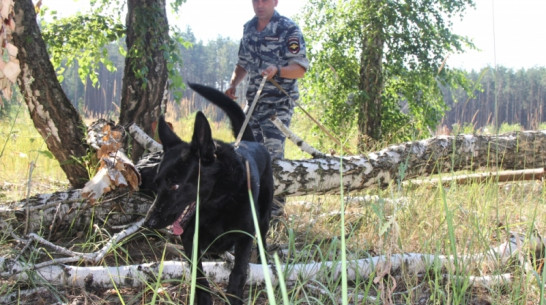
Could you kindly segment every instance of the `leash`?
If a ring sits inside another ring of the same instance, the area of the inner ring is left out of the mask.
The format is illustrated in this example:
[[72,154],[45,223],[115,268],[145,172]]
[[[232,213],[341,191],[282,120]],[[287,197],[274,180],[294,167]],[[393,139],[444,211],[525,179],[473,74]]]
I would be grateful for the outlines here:
[[258,90],[254,98],[246,115],[246,117],[240,130],[235,143],[234,144],[235,147],[238,147],[241,140],[244,132],[256,105],[260,95],[267,80],[267,76],[264,76],[261,82]]
[[[298,103],[279,85],[277,81],[276,82],[273,78],[269,81],[274,85],[282,92],[297,106],[304,112],[304,114],[308,116],[325,134],[329,136],[331,140],[332,140],[341,147],[343,148],[344,147],[339,140],[332,135],[328,129],[319,122],[312,116]],[[346,151],[350,154],[353,155],[349,150]]]

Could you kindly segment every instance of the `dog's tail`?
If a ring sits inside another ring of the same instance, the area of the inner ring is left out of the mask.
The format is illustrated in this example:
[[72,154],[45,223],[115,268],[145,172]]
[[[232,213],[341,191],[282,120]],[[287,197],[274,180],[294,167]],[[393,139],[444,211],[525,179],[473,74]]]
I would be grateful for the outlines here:
[[[217,106],[223,110],[227,115],[231,122],[233,134],[236,139],[241,129],[245,119],[245,115],[243,111],[239,105],[225,94],[213,88],[206,86],[193,83],[188,83],[189,87],[191,88],[209,101]],[[242,140],[255,142],[256,140],[249,126],[246,126],[245,130],[242,137]]]

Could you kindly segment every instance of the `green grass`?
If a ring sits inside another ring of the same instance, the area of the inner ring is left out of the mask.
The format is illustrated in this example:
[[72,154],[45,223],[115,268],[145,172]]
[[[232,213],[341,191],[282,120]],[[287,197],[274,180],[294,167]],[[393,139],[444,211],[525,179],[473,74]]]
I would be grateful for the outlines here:
[[[347,200],[339,195],[325,196],[310,195],[289,198],[285,209],[288,216],[270,231],[268,238],[270,261],[290,265],[324,261],[330,261],[348,264],[353,260],[380,255],[393,255],[410,252],[443,255],[481,253],[506,241],[511,232],[526,234],[537,232],[543,236],[546,231],[546,194],[542,181],[499,183],[492,181],[484,184],[454,185],[447,187],[433,185],[410,188],[395,184],[385,189],[369,189],[351,196],[375,195],[377,200],[365,201]],[[363,304],[366,299],[371,304],[383,304],[381,293],[394,289],[387,297],[397,304],[545,304],[544,291],[546,272],[542,267],[543,259],[535,253],[528,252],[523,255],[529,264],[523,265],[516,261],[503,266],[480,263],[473,265],[455,264],[455,268],[448,270],[434,266],[424,273],[416,275],[401,273],[384,275],[376,280],[378,273],[366,278],[358,276],[352,281],[330,276],[320,282],[301,277],[296,281],[273,287],[271,293],[277,304]],[[0,133],[7,146],[0,160],[1,202],[26,197],[28,181],[32,182],[31,194],[67,188],[67,182],[57,162],[48,157],[42,139],[34,129],[28,115],[22,113],[17,120],[7,119],[0,120]],[[46,287],[53,298],[69,303],[77,298],[96,304],[163,304],[188,303],[191,293],[191,277],[169,282],[156,281],[141,289],[129,289],[121,287],[104,292],[83,292],[82,290],[51,286],[37,278],[31,282],[30,287]],[[148,232],[138,234],[117,246],[100,264],[111,265],[181,259],[181,251],[166,251],[166,242],[177,243],[176,239],[171,239]],[[111,228],[94,223],[80,236],[67,235],[56,241],[77,250],[95,251],[113,234]],[[494,275],[509,273],[514,277],[510,284],[483,289],[469,286],[468,276]],[[293,126],[299,136],[310,141],[312,145],[327,147],[332,144],[322,142],[303,117],[295,117]],[[266,285],[249,285],[246,289],[249,304],[269,304]],[[177,121],[173,120],[175,131],[188,141],[193,127],[193,116]],[[17,246],[4,231],[0,236],[0,252],[4,256],[15,255]],[[228,141],[233,141],[226,123],[216,123],[212,125],[215,137]],[[27,287],[4,279],[0,284],[0,294],[7,294]],[[308,158],[292,144],[287,144],[287,158]],[[48,253],[43,249],[21,258],[30,261],[44,260]],[[211,288],[218,301],[223,299],[223,286],[212,283]],[[35,162],[36,167],[30,180],[28,174],[30,162]],[[331,270],[322,265],[321,273],[330,274]],[[514,126],[505,129],[516,130]]]
[[[25,197],[28,191],[29,173],[32,172],[30,194],[35,194],[54,189],[64,188],[68,186],[68,181],[62,171],[58,162],[50,153],[43,139],[36,130],[30,117],[27,110],[24,108],[15,118],[15,115],[0,119],[0,163],[0,200],[12,200]],[[34,169],[31,171],[31,164],[34,164]]]

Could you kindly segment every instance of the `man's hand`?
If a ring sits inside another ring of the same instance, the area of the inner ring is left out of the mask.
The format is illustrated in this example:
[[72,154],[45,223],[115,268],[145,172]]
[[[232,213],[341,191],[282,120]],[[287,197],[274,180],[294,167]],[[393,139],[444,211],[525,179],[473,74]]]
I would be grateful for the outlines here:
[[236,88],[239,83],[244,79],[247,74],[247,71],[237,64],[231,78],[229,87],[228,88],[225,92],[226,95],[232,99],[236,100]]
[[226,95],[232,99],[236,100],[236,87],[234,86],[230,86],[225,92]]
[[[262,71],[261,75],[263,76],[267,76],[268,81],[269,80],[275,76],[279,71],[278,68],[280,66],[271,65]],[[280,77],[280,72],[279,75]]]

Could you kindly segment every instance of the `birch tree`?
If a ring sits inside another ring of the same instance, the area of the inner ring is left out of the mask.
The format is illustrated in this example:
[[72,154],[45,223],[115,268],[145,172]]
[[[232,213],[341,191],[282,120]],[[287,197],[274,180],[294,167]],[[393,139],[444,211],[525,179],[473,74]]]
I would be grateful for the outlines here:
[[[175,71],[177,57],[173,53],[175,42],[167,35],[169,31],[164,0],[127,0],[127,20],[125,26],[119,23],[119,18],[111,18],[121,14],[123,3],[103,1],[95,2],[101,10],[89,16],[79,16],[75,26],[73,21],[49,33],[49,37],[54,37],[58,40],[50,45],[51,58],[58,64],[62,57],[60,50],[77,50],[82,52],[67,57],[81,63],[80,77],[85,79],[95,73],[93,66],[99,63],[107,63],[102,57],[107,43],[118,40],[121,32],[125,32],[128,46],[122,93],[120,124],[125,125],[135,122],[151,135],[152,123],[160,112],[160,104],[166,100],[168,71]],[[40,29],[37,22],[36,9],[31,0],[16,1],[14,6],[15,28],[13,36],[14,45],[19,49],[19,58],[22,69],[18,82],[36,128],[44,139],[51,152],[59,162],[69,181],[73,187],[81,188],[89,178],[87,168],[82,161],[87,155],[89,150],[85,142],[85,133],[86,127],[82,119],[61,88]],[[131,147],[131,154],[136,160],[143,150],[135,145]],[[174,7],[179,7],[184,0],[173,1]]]
[[434,128],[446,109],[439,85],[469,86],[462,73],[448,68],[448,54],[462,52],[465,46],[473,46],[467,39],[451,32],[452,18],[462,18],[466,9],[474,5],[473,0],[423,0],[419,1],[353,0],[334,1],[322,0],[311,0],[302,17],[303,29],[307,40],[311,65],[304,81],[306,92],[304,99],[307,104],[323,114],[323,120],[337,133],[343,136],[356,124],[358,131],[359,148],[362,152],[368,144],[386,137],[408,140],[417,129]]

